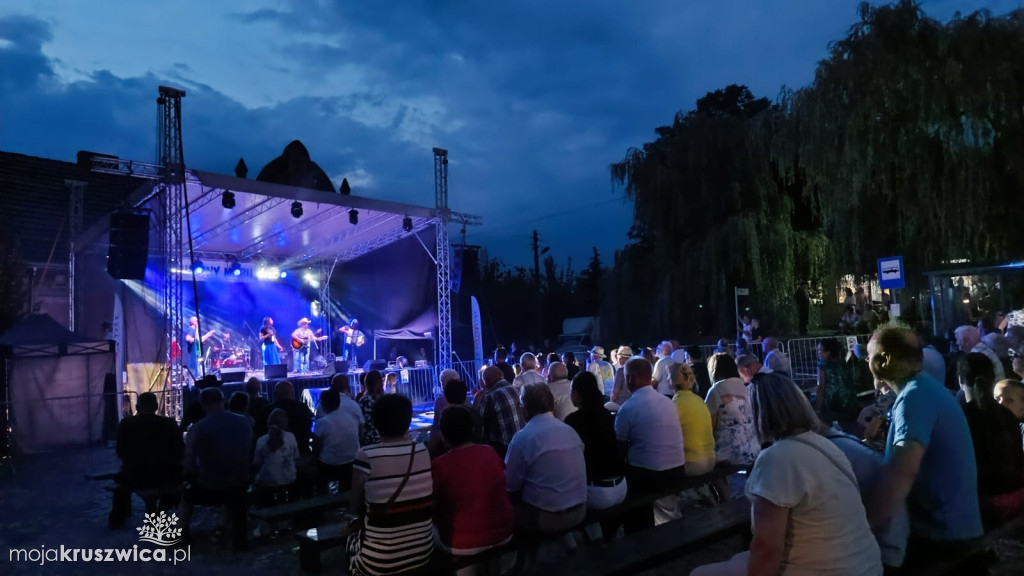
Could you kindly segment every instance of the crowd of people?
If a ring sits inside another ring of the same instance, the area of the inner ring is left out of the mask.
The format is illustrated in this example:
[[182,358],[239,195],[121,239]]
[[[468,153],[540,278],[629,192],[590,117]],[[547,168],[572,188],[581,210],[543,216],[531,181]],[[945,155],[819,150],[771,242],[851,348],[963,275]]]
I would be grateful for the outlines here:
[[[816,387],[804,390],[794,382],[791,363],[776,338],[760,336],[761,354],[723,349],[705,359],[700,349],[666,342],[635,356],[632,347],[592,348],[581,364],[572,354],[510,358],[503,348],[471,384],[453,370],[442,371],[429,442],[419,443],[409,436],[414,409],[408,397],[387,393],[380,372],[365,373],[359,397],[352,397],[348,375],[336,374],[314,411],[296,399],[290,382],[278,382],[271,401],[259,397],[259,380],[226,401],[219,387],[204,388],[180,425],[156,415],[156,397],[143,393],[137,402],[138,415],[123,420],[117,440],[126,487],[116,494],[110,526],[123,525],[130,490],[183,479],[187,488],[178,509],[186,527],[194,504],[223,504],[235,546],[246,544],[245,507],[252,493],[272,499],[282,490],[349,491],[353,518],[347,533],[351,573],[372,575],[425,571],[436,548],[455,556],[472,556],[509,542],[514,532],[559,535],[579,526],[591,540],[608,540],[680,518],[682,511],[675,497],[660,498],[651,506],[589,526],[580,526],[589,511],[605,510],[635,496],[661,493],[725,464],[749,469],[745,492],[752,505],[753,537],[750,549],[723,563],[697,568],[694,575],[783,573],[861,575],[927,573],[927,566],[970,550],[988,528],[1024,512],[1024,387],[1010,362],[1004,362],[972,325],[956,332],[962,353],[948,358],[912,331],[886,325],[875,332],[866,348],[844,360],[838,341],[821,341]],[[877,392],[861,407],[856,384],[867,373]],[[711,501],[729,499],[729,485],[721,480],[708,488]],[[516,557],[521,568],[533,561],[528,549]],[[958,389],[946,387],[947,361]],[[558,536],[570,548],[575,539]]]

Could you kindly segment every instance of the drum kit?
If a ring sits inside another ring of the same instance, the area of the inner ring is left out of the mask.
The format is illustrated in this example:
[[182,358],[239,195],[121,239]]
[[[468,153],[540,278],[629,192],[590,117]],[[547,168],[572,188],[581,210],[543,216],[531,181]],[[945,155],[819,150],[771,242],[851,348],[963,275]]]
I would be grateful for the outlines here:
[[236,368],[243,367],[248,370],[250,367],[251,348],[247,346],[243,347],[211,348],[207,360],[207,372],[213,372],[225,368]]

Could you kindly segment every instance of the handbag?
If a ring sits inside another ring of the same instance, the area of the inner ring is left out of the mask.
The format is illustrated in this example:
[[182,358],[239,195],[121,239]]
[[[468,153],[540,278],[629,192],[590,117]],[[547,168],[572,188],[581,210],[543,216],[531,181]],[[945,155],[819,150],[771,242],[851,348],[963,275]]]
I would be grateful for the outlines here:
[[[349,574],[353,575],[362,574],[356,562],[360,552],[365,534],[365,520],[363,515],[351,517],[347,524],[347,532],[346,549],[348,553],[349,563]],[[410,476],[415,459],[416,443],[412,442],[407,470],[398,487],[385,504],[386,508],[393,504],[404,488]]]

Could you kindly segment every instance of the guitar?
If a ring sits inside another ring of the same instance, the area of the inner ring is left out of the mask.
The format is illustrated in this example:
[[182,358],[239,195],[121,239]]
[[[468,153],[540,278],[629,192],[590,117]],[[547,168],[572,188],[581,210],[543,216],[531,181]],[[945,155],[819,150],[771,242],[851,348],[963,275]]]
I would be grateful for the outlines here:
[[[304,339],[292,335],[292,347],[294,350],[298,350],[310,344],[310,342],[317,341],[324,341],[327,337],[326,335],[322,336],[314,336]],[[320,334],[323,330],[317,330],[316,334]]]

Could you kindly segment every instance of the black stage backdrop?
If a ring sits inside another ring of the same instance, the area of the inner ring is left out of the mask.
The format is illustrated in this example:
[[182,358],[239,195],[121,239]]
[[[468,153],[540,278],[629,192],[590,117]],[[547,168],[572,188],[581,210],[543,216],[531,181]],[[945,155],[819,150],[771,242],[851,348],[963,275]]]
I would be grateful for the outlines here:
[[[432,228],[419,234],[424,244],[432,250],[429,255],[418,240],[411,236],[339,266],[332,279],[332,298],[344,312],[359,319],[360,327],[370,341],[360,356],[368,359],[372,353],[373,334],[379,331],[381,338],[401,338],[402,334],[408,339],[428,332],[436,338],[436,269],[432,258],[435,242]],[[343,320],[339,318],[333,320],[337,327]],[[387,350],[378,350],[378,356],[384,356]]]

